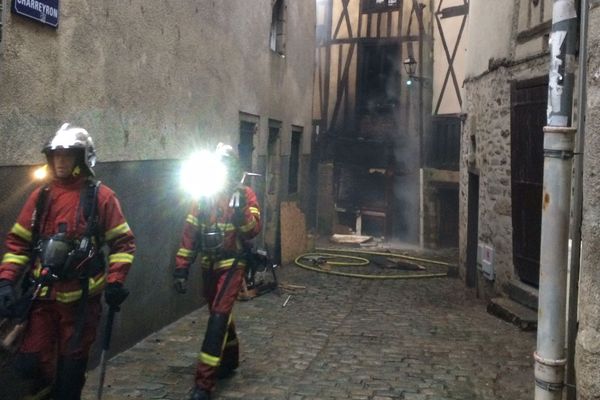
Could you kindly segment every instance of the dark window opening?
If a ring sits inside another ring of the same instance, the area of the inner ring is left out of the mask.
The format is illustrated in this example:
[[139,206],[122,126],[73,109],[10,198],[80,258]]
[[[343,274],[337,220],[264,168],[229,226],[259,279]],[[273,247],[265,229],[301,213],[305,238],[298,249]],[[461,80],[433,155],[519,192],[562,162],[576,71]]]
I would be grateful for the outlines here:
[[275,52],[281,55],[285,54],[285,9],[284,0],[276,0],[272,10],[272,17],[270,35],[270,49]]
[[458,247],[459,205],[459,195],[457,187],[440,187],[438,190],[438,202],[439,206],[438,223],[438,242],[441,247],[449,247],[454,248]]
[[269,126],[269,134],[268,138],[267,151],[269,158],[269,162],[268,183],[267,192],[272,195],[277,192],[278,166],[279,168],[278,159],[278,155],[279,155],[277,147],[279,143],[279,138],[280,128],[276,126]]
[[432,135],[427,153],[427,166],[436,169],[459,171],[460,147],[461,123],[461,116],[436,116],[432,118]]
[[240,165],[243,170],[248,172],[252,172],[252,158],[254,147],[253,143],[254,139],[254,135],[256,131],[256,123],[241,120],[240,123],[240,136],[238,148],[239,157],[240,161]]
[[299,171],[300,161],[301,146],[302,132],[301,128],[294,128],[292,135],[290,158],[289,173],[288,190],[288,194],[297,193],[298,191]]
[[357,103],[359,112],[363,113],[384,112],[393,111],[399,104],[400,99],[401,77],[400,47],[396,44],[364,44],[359,49],[359,77]]
[[0,0],[0,43],[2,42],[2,38],[3,20],[3,2],[4,1]]

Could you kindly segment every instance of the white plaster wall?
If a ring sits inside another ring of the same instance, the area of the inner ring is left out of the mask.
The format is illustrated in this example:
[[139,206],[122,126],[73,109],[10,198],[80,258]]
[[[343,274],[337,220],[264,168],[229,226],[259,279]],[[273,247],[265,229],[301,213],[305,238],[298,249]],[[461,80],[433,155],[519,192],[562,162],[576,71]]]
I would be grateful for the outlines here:
[[487,70],[490,59],[502,59],[510,57],[514,7],[514,0],[472,0],[469,4],[469,13],[467,43],[467,53],[465,65],[465,74],[467,78],[479,75]]
[[[0,149],[0,165],[21,165],[43,161],[39,151],[62,121],[72,121],[86,127],[94,137],[101,161],[183,158],[193,145],[213,145],[218,141],[237,143],[239,132],[239,111],[261,116],[261,136],[266,134],[268,117],[283,121],[284,135],[289,135],[293,123],[310,132],[312,75],[314,62],[314,33],[315,5],[313,1],[287,1],[286,57],[282,58],[268,50],[272,0],[229,1],[186,0],[151,2],[140,0],[121,1],[61,0],[60,5],[60,25],[56,30],[5,11],[0,61],[0,133],[3,145]],[[257,151],[263,155],[267,140],[259,140]],[[289,139],[285,136],[283,154],[289,154]],[[310,138],[305,134],[304,149],[308,150]]]
[[[452,80],[452,76],[449,77],[442,94],[442,90],[449,66],[448,56],[445,50],[437,20],[434,17],[433,40],[433,102],[432,107],[434,111],[440,96],[443,95],[437,114],[457,114],[461,112],[461,105]],[[452,66],[457,78],[461,98],[464,97],[463,83],[465,71],[465,60],[467,53],[467,24],[463,29],[462,35],[459,39],[460,30],[464,16],[459,16],[441,19],[441,15],[439,21],[450,57],[452,56],[458,41],[460,40]],[[442,9],[450,7],[459,6],[464,4],[462,0],[442,0]],[[434,11],[436,12],[441,0],[437,0]]]

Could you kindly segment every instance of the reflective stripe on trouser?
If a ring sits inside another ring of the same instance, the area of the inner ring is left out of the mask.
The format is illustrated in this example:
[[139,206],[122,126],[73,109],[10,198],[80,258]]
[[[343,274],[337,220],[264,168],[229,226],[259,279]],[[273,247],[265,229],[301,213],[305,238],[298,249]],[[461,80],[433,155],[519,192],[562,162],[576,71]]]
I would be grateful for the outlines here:
[[196,372],[196,385],[208,391],[214,390],[216,379],[216,367],[225,362],[225,358],[238,357],[237,338],[231,316],[231,312],[241,286],[243,274],[243,269],[235,265],[233,269],[207,271],[204,277],[205,280],[209,279],[213,284],[205,288],[205,295],[211,314],[209,318]]
[[199,356],[200,361],[212,367],[217,367],[220,363],[221,354],[226,342],[226,336],[229,324],[231,320],[231,314],[212,313],[209,318],[201,352]]

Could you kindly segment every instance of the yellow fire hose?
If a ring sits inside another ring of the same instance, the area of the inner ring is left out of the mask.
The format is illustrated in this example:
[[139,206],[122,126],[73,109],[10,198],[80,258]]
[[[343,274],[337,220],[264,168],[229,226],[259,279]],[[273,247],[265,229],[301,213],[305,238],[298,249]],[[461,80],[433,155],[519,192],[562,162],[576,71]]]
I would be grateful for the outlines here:
[[[440,261],[395,253],[375,252],[360,250],[355,250],[328,248],[316,248],[315,252],[302,254],[295,259],[295,264],[300,267],[312,271],[334,275],[366,279],[376,279],[380,280],[389,279],[416,279],[429,278],[448,277],[447,271],[442,273],[422,273],[408,274],[386,275],[372,275],[338,271],[333,269],[328,269],[320,268],[319,265],[326,264],[330,266],[350,267],[363,266],[370,264],[370,260],[363,257],[341,254],[339,253],[351,253],[375,256],[384,256],[388,258],[395,258],[415,261],[447,267],[451,267],[452,264]],[[312,265],[302,261],[307,260],[312,261]],[[327,261],[330,260],[341,260],[349,260],[347,261]]]

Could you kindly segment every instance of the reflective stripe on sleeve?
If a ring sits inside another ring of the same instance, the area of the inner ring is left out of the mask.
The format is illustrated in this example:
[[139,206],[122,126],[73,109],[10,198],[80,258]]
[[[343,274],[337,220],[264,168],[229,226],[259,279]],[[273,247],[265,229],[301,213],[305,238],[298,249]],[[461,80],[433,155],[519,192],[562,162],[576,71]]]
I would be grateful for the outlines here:
[[127,253],[117,253],[109,255],[108,259],[110,264],[119,262],[128,263],[132,263],[134,259],[134,255]]
[[239,227],[240,231],[244,232],[248,232],[255,228],[257,224],[257,222],[254,218],[252,221],[245,225]]
[[9,263],[19,265],[26,265],[29,261],[29,256],[23,255],[19,255],[12,253],[5,253],[4,257],[3,255],[2,263]]
[[21,225],[19,223],[15,223],[11,230],[11,233],[13,233],[24,240],[28,242],[32,241],[32,232],[25,228]]
[[177,252],[177,254],[175,255],[183,257],[188,258],[192,257],[194,255],[194,251],[184,248],[180,248]]
[[105,241],[109,241],[120,235],[121,235],[126,233],[131,230],[127,222],[125,222],[109,230],[105,233]]
[[249,212],[250,210],[251,214],[256,215],[260,217],[260,212],[258,208],[254,207],[249,207]]
[[186,217],[186,222],[190,223],[192,225],[197,227],[198,225],[198,218],[192,215],[193,214],[188,214],[187,219]]

